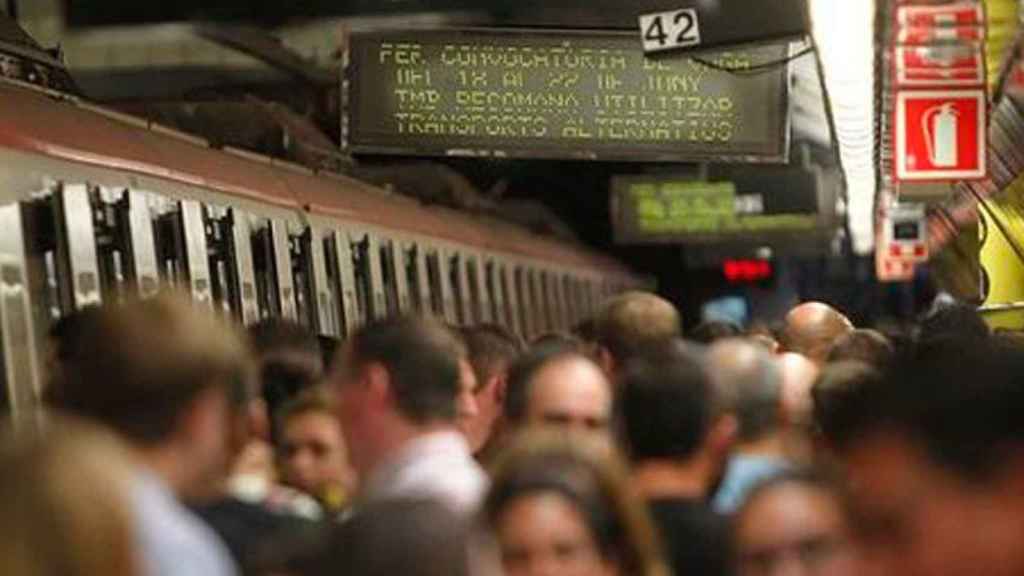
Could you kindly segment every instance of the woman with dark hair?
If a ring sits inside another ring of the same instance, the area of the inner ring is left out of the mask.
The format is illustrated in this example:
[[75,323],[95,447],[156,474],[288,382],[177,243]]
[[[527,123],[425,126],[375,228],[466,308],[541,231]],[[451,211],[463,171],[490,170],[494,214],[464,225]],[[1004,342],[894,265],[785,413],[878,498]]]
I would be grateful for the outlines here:
[[625,468],[607,443],[596,438],[536,432],[519,437],[509,446],[495,467],[492,486],[483,508],[484,519],[495,535],[506,576],[531,576],[551,574],[562,576],[666,576],[669,572],[660,555],[651,521],[643,505],[630,491]]
[[809,576],[852,576],[863,573],[860,559],[851,541],[851,529],[844,488],[838,479],[825,472],[810,469],[792,471],[769,479],[753,490],[734,518],[734,548],[736,552],[736,575],[741,576],[765,576],[781,574],[803,574]]

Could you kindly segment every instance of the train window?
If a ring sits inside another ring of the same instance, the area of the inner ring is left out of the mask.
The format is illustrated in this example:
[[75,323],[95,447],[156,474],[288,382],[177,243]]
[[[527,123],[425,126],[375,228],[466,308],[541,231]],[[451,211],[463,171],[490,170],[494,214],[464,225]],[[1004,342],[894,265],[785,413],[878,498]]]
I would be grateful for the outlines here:
[[427,271],[430,307],[433,313],[440,318],[447,318],[446,309],[444,298],[442,267],[441,259],[438,251],[432,251],[427,253],[425,258]]

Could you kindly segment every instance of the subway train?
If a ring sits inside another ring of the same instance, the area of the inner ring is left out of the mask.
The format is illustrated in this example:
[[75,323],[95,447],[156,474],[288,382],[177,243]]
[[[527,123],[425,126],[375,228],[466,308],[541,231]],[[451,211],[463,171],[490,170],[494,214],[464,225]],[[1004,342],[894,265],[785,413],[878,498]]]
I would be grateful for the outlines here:
[[527,337],[551,330],[566,329],[590,315],[604,298],[642,282],[617,260],[576,245],[541,237],[515,225],[439,207],[430,207],[342,175],[319,172],[239,150],[212,148],[206,141],[95,105],[64,92],[9,78],[0,78],[0,321],[2,325],[3,409],[19,420],[33,417],[42,386],[46,335],[54,322],[82,307],[175,286],[189,292],[194,299],[247,325],[268,318],[294,319],[322,336],[342,338],[369,320],[401,312],[433,313],[454,324],[497,321]]

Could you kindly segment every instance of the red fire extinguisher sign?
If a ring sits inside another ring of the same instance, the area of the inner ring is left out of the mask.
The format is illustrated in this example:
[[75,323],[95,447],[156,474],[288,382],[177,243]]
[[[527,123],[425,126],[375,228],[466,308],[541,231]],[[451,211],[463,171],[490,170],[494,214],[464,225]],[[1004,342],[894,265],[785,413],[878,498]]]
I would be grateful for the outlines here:
[[968,90],[909,90],[897,92],[894,144],[896,160],[896,179],[900,181],[933,181],[982,179],[987,175],[986,156],[987,151],[986,126],[986,94],[984,89]]

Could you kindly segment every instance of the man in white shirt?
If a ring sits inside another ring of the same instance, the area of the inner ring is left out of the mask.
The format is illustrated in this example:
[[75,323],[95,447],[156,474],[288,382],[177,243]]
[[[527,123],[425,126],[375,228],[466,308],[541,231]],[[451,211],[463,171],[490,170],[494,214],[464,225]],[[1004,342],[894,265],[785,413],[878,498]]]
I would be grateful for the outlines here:
[[208,309],[204,311],[182,299],[164,295],[155,299],[107,307],[89,312],[68,331],[57,337],[57,360],[46,395],[53,407],[109,427],[127,441],[138,469],[130,495],[144,576],[234,576],[236,568],[218,535],[182,504],[215,496],[227,471],[230,410],[247,395],[250,360],[243,340]]
[[466,353],[459,340],[445,327],[430,319],[413,317],[400,317],[367,326],[350,339],[332,370],[332,380],[338,392],[339,416],[350,451],[350,460],[360,477],[360,493],[356,504],[382,500],[421,499],[436,501],[459,513],[472,514],[476,509],[487,486],[486,476],[472,458],[468,444],[456,426],[456,403],[460,390],[460,361]]

